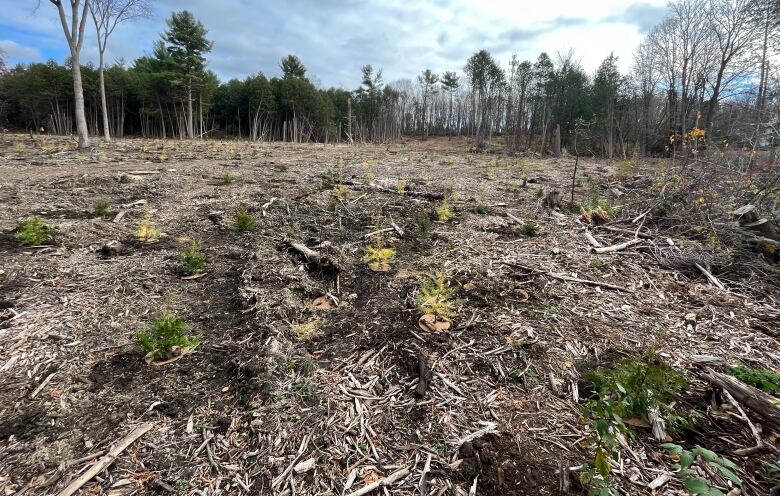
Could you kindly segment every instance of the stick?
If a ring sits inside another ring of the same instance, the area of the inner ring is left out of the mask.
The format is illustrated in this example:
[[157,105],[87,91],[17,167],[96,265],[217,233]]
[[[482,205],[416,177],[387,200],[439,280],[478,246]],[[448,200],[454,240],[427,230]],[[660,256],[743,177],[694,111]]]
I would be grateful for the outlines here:
[[56,371],[48,375],[32,393],[30,396],[30,399],[34,399],[41,391],[51,380],[56,373]]
[[724,285],[712,274],[702,266],[698,263],[694,264],[706,277],[711,283],[717,287],[722,290],[726,289]]
[[633,291],[624,287],[602,282],[577,278],[573,277],[556,274],[548,271],[536,269],[512,262],[502,262],[506,265],[523,269],[530,272],[527,274],[517,274],[524,277],[536,275],[546,275],[555,279],[570,282],[575,282],[593,286],[597,286],[612,290],[633,293]]
[[362,496],[368,494],[381,487],[386,487],[390,486],[399,480],[407,476],[410,472],[410,468],[404,468],[393,473],[386,477],[367,485],[360,489],[349,494],[348,496]]
[[121,439],[109,452],[93,465],[81,476],[72,482],[57,495],[60,496],[70,496],[76,493],[79,489],[96,475],[111,465],[121,453],[143,435],[154,427],[155,422],[147,422],[136,427]]
[[634,245],[641,243],[643,240],[637,238],[618,244],[605,247],[598,247],[591,249],[596,253],[600,254],[614,252],[619,251]]
[[634,291],[624,287],[602,282],[590,280],[582,279],[574,277],[559,275],[549,272],[545,273],[545,274],[556,279],[569,282],[575,282],[583,284],[601,287],[617,291],[621,291],[631,293]]
[[587,229],[584,233],[584,235],[588,241],[592,246],[596,248],[600,248],[604,246],[590,233]]

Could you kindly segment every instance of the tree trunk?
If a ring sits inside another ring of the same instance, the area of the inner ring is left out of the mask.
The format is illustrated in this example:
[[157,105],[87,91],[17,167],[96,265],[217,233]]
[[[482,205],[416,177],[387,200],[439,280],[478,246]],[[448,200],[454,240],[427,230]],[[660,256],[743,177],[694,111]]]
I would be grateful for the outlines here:
[[187,115],[187,134],[189,139],[194,139],[194,129],[193,108],[192,85],[192,79],[190,76],[188,80]]
[[100,50],[99,57],[99,79],[101,103],[104,136],[106,142],[111,142],[107,104],[105,87],[104,66],[104,52]]
[[553,153],[555,157],[560,157],[561,153],[561,133],[560,124],[558,124],[555,129],[553,143]]
[[83,149],[89,147],[89,137],[86,119],[84,102],[83,89],[79,58],[79,53],[72,49],[71,54],[72,71],[74,86],[74,95],[75,113],[78,137],[78,148]]

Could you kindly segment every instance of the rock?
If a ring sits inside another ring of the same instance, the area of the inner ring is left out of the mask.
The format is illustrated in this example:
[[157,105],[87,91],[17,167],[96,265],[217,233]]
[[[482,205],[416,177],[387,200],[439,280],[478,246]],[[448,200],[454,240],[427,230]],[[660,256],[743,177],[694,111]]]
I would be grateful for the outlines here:
[[112,240],[102,246],[100,250],[101,254],[105,256],[114,256],[120,254],[124,252],[124,245],[117,240]]

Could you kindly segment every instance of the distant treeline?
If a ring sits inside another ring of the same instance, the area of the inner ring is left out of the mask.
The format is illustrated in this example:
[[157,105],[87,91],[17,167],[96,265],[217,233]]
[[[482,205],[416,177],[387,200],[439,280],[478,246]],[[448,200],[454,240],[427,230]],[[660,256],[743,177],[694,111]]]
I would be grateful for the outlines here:
[[[400,80],[386,84],[380,70],[364,65],[359,89],[318,88],[311,80],[302,61],[292,54],[281,61],[282,76],[269,78],[262,74],[223,83],[205,66],[183,78],[169,31],[154,44],[150,53],[128,64],[118,63],[106,68],[107,115],[113,136],[176,137],[237,137],[257,140],[386,142],[404,135],[469,135],[480,147],[489,139],[499,137],[512,149],[545,152],[555,147],[559,127],[561,146],[583,153],[616,156],[665,151],[689,139],[756,147],[773,146],[777,143],[780,106],[778,71],[769,62],[780,53],[780,3],[775,0],[679,0],[670,4],[666,18],[648,34],[636,51],[630,73],[620,74],[617,57],[608,56],[592,76],[583,71],[574,52],[551,57],[543,52],[534,63],[513,58],[503,67],[486,50],[479,51],[466,61],[461,73],[424,71],[414,80]],[[0,120],[3,126],[18,129],[46,127],[52,133],[68,134],[74,131],[73,82],[69,66],[50,63],[22,65],[6,70],[0,79]],[[84,65],[82,72],[87,123],[91,134],[100,135],[102,122],[97,69]],[[192,105],[193,132],[188,132],[189,101]]]

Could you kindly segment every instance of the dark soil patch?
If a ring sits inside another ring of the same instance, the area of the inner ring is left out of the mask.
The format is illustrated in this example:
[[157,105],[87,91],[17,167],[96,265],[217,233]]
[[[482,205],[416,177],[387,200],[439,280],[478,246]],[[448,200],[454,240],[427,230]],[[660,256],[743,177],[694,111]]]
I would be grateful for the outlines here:
[[555,494],[558,482],[555,472],[556,468],[530,452],[522,451],[517,441],[508,433],[487,435],[472,442],[465,443],[460,449],[460,457],[464,460],[457,474],[463,481],[468,483],[478,477],[477,494],[514,496],[527,495]]

